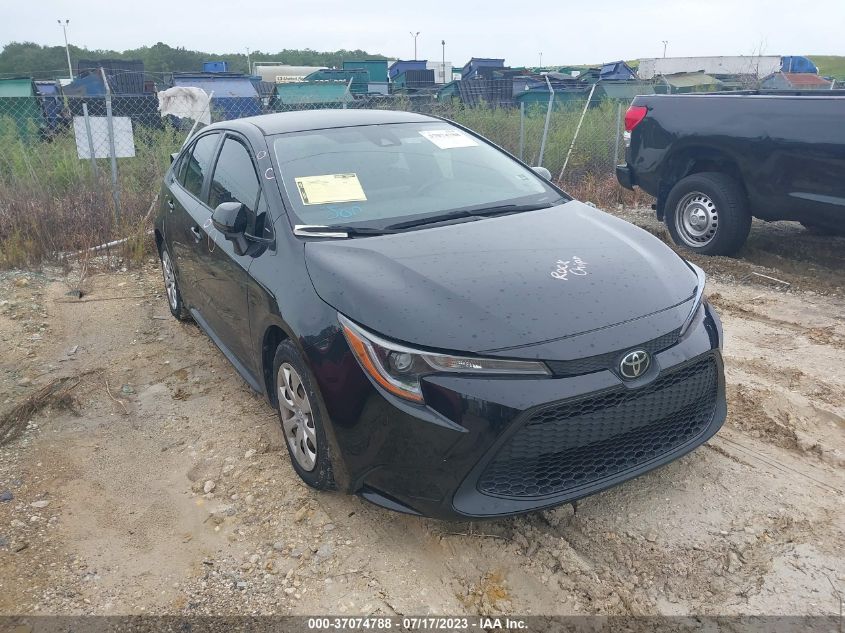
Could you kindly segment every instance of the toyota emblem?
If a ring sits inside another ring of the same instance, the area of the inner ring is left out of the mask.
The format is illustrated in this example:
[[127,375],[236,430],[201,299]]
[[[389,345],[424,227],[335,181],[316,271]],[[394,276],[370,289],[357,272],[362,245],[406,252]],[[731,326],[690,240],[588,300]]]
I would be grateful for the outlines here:
[[619,366],[619,371],[623,378],[630,379],[634,379],[644,375],[650,364],[650,355],[644,350],[635,350],[625,355],[622,359]]

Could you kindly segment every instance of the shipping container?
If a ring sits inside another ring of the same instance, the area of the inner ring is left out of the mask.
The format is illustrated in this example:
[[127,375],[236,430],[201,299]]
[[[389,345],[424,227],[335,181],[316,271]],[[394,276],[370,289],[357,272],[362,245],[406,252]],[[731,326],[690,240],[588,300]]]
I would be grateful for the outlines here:
[[391,81],[400,74],[410,70],[425,70],[427,65],[427,60],[398,60],[389,66],[389,77]]
[[761,78],[781,70],[781,55],[770,56],[727,56],[654,58],[640,59],[637,72],[640,79],[650,79],[660,75],[669,75],[679,73],[689,73],[702,72],[708,74],[751,75]]
[[212,116],[215,121],[233,119],[261,114],[262,110],[260,101],[257,91],[250,78],[245,75],[232,75],[208,73],[175,73],[173,78],[174,86],[188,86],[202,88],[208,95],[213,92],[212,101]]
[[395,77],[393,81],[393,86],[397,88],[403,88],[415,90],[425,88],[431,88],[435,86],[434,77],[434,70],[421,69],[419,70],[406,70]]
[[361,69],[366,70],[369,74],[368,81],[371,83],[386,83],[388,80],[388,67],[387,60],[351,60],[342,62],[342,69],[347,70]]
[[463,67],[461,73],[462,79],[470,78],[474,76],[483,75],[488,76],[492,71],[492,69],[500,69],[504,68],[504,59],[494,58],[478,58],[472,57]]
[[278,106],[304,106],[313,107],[318,106],[335,107],[339,104],[343,104],[351,102],[353,98],[347,90],[348,84],[343,81],[311,81],[307,82],[290,82],[276,85],[276,101]]
[[354,94],[366,94],[368,90],[369,76],[368,71],[361,69],[322,69],[306,76],[305,81],[342,81],[349,84],[351,79],[350,92]]

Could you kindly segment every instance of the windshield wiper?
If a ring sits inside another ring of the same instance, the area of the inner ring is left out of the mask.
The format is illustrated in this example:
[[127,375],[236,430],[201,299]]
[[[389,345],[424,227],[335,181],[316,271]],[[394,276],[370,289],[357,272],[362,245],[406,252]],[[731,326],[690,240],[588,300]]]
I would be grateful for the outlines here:
[[294,234],[298,236],[321,237],[346,238],[352,236],[362,236],[381,235],[395,233],[393,230],[368,227],[359,227],[340,225],[294,225]]
[[385,230],[396,231],[458,219],[491,217],[497,215],[537,210],[552,207],[555,203],[543,203],[539,204],[506,204],[487,207],[463,209],[444,214],[386,225]]

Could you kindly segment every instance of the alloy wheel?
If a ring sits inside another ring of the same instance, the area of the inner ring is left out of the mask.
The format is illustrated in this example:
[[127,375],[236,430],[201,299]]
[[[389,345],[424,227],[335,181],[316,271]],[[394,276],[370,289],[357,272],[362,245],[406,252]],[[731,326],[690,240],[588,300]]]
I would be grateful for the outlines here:
[[178,310],[178,297],[175,273],[174,274],[172,263],[168,252],[164,250],[161,258],[163,275],[168,299],[170,305],[173,310]]
[[288,363],[282,363],[278,370],[277,381],[278,397],[283,429],[287,441],[292,455],[300,467],[306,471],[312,471],[316,465],[317,455],[317,434],[311,404],[300,376],[294,367]]

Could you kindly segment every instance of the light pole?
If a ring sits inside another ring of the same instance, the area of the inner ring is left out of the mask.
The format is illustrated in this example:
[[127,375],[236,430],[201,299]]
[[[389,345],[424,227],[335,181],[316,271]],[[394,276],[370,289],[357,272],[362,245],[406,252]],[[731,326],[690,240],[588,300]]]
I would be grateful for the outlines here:
[[666,58],[666,53],[668,42],[668,40],[662,40],[663,46],[663,58]]
[[542,68],[542,57],[543,53],[541,52],[539,52],[539,67]]
[[252,74],[251,68],[250,57],[250,51],[249,47],[246,47],[247,59],[248,74]]
[[442,66],[443,84],[448,83],[446,75],[445,56],[445,44],[446,46],[445,40],[441,40],[442,50]]
[[69,19],[65,19],[63,23],[61,19],[58,19],[57,22],[63,29],[67,60],[69,72],[69,77],[72,82],[73,78],[73,73],[70,56],[66,28],[69,23]]
[[420,33],[419,31],[415,32],[411,31],[410,34],[413,37],[414,41],[414,60],[418,59],[417,58],[417,39]]

